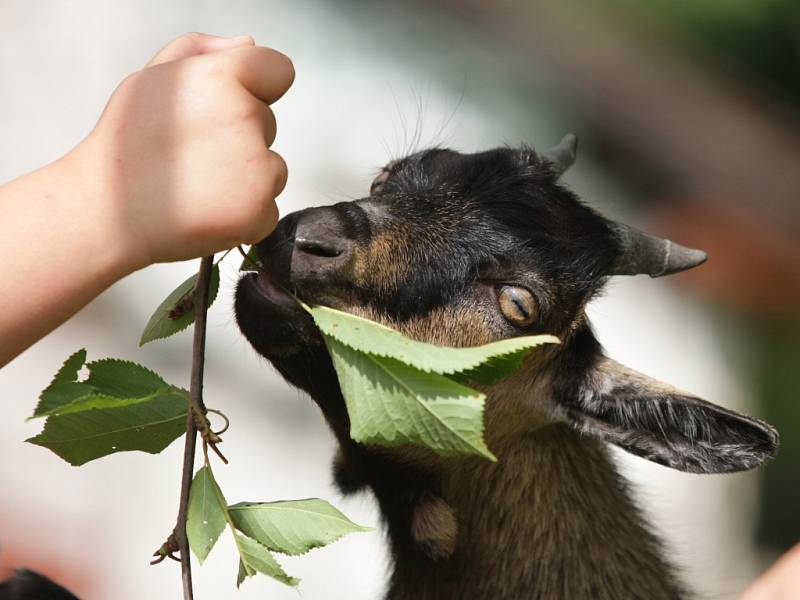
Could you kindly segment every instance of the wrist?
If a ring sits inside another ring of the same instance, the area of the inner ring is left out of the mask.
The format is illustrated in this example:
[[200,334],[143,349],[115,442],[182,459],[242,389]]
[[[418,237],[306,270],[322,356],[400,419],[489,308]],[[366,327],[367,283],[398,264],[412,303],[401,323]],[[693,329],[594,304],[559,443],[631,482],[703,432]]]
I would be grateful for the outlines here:
[[79,155],[71,153],[53,163],[14,180],[0,187],[0,208],[6,222],[6,230],[0,238],[0,254],[7,259],[0,263],[0,275],[3,279],[5,292],[0,299],[0,366],[65,321],[112,284],[134,270],[138,266],[136,257],[130,255],[131,244],[126,243],[108,198],[85,167],[91,167],[91,163],[80,164]]
[[100,272],[104,274],[113,282],[151,263],[143,250],[144,244],[137,242],[132,234],[125,209],[126,201],[124,188],[119,183],[113,169],[113,154],[96,147],[91,135],[74,149],[49,167],[64,183],[70,197],[65,203],[74,217],[85,226],[86,247]]

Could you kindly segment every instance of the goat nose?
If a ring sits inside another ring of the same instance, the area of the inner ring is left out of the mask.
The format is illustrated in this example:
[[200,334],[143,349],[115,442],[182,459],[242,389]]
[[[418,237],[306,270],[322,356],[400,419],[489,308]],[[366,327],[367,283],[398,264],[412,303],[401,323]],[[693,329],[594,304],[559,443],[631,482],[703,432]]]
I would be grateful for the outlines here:
[[353,242],[347,237],[342,215],[332,208],[324,207],[306,210],[302,213],[298,220],[295,231],[294,249],[292,259],[292,270],[295,275],[315,277],[329,273],[347,261]]
[[324,240],[295,236],[295,248],[307,254],[325,258],[332,258],[340,256],[344,251],[341,244],[337,243],[339,240]]

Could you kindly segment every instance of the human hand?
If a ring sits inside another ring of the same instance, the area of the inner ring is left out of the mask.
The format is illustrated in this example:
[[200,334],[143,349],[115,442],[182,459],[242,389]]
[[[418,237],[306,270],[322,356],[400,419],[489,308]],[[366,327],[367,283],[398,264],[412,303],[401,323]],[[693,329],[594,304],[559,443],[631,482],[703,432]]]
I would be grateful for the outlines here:
[[94,130],[65,158],[81,175],[81,180],[88,189],[83,198],[85,206],[118,247],[115,255],[127,257],[129,271],[157,262],[184,260],[212,254],[242,243],[254,243],[267,236],[277,223],[278,212],[274,199],[284,188],[288,171],[282,157],[269,149],[276,135],[276,120],[268,105],[280,98],[291,84],[295,75],[291,61],[279,52],[254,45],[252,38],[222,38],[200,34],[186,34],[166,46],[141,70],[127,77],[114,93]]
[[755,581],[741,596],[739,600],[791,600],[797,598],[800,587],[800,542],[786,553],[764,574]]

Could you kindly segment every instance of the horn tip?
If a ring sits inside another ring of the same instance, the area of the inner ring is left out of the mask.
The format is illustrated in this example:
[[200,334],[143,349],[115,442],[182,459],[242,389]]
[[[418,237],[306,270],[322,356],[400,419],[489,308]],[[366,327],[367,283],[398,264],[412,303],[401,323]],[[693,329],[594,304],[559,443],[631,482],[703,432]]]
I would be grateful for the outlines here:
[[699,266],[707,261],[708,257],[707,253],[701,250],[686,247],[673,243],[671,251],[664,271],[656,276],[668,275],[681,272]]

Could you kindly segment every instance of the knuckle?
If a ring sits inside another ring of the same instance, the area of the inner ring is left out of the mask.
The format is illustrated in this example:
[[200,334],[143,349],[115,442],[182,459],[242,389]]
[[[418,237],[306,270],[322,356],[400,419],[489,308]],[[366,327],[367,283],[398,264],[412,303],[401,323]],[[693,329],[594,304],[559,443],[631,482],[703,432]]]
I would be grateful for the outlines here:
[[279,195],[283,190],[286,184],[288,176],[288,167],[285,161],[281,155],[273,151],[269,151],[271,169],[273,174],[272,191],[272,195],[275,196]]
[[287,64],[287,71],[289,86],[291,86],[295,79],[296,73],[294,65],[292,60],[287,56],[279,53],[285,60]]
[[198,50],[202,48],[203,44],[207,37],[199,32],[188,32],[181,35],[175,42],[188,49],[194,50]]
[[267,132],[275,132],[277,128],[277,123],[275,115],[271,108],[263,103],[259,103],[260,114],[261,114],[263,120],[264,126]]
[[272,64],[274,68],[279,69],[283,78],[286,88],[290,87],[295,78],[295,69],[292,60],[286,55],[272,48],[263,48],[268,54],[264,57]]
[[241,105],[237,107],[236,112],[239,120],[250,122],[254,121],[260,126],[264,118],[263,105],[248,95],[241,100]]
[[240,200],[232,217],[242,228],[243,240],[248,243],[254,243],[259,241],[272,231],[279,217],[278,208],[274,199],[281,191],[286,179],[286,165],[282,157],[262,146],[245,163],[245,171],[242,175],[240,193]]
[[268,147],[271,146],[275,139],[277,134],[277,122],[273,111],[268,107],[262,105],[261,122],[262,133]]
[[251,210],[257,212],[265,201],[272,198],[274,187],[273,181],[272,166],[260,155],[257,159],[250,161],[248,176],[248,188],[247,192],[251,206]]
[[259,242],[271,233],[278,221],[279,217],[278,209],[274,202],[270,202],[266,210],[252,220],[246,232],[244,241],[249,244],[253,244]]

